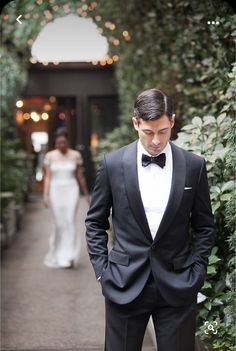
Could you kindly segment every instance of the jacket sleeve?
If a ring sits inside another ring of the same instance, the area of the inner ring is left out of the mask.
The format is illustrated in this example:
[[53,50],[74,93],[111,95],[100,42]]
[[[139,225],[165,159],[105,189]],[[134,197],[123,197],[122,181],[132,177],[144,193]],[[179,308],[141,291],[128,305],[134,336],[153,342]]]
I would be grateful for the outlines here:
[[105,155],[104,155],[96,174],[95,184],[92,193],[90,205],[85,222],[86,230],[86,236],[88,253],[95,272],[96,278],[101,277],[102,270],[106,265],[108,258],[108,250],[107,246],[108,240],[108,233],[106,232],[110,227],[109,220],[110,212],[112,204],[112,195],[111,191],[107,172],[106,165]]
[[195,259],[195,263],[200,265],[204,269],[204,273],[206,273],[208,262],[208,258],[211,252],[211,250],[214,240],[214,228],[215,228],[211,205],[206,168],[206,164],[204,159],[203,159],[199,176],[194,203],[193,204],[191,218],[191,223],[194,230],[193,250],[193,254]]

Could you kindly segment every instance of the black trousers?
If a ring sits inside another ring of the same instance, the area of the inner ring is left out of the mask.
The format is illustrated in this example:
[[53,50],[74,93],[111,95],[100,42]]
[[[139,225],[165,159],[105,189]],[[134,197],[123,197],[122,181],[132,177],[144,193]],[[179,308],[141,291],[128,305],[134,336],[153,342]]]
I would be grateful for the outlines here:
[[138,297],[130,303],[122,305],[117,304],[106,298],[105,299],[106,320],[105,337],[105,351],[141,351],[144,336],[147,324],[151,315],[152,316],[155,330],[158,351],[194,351],[197,307],[197,298],[191,305],[176,307],[170,306],[160,294],[151,274],[144,288]]

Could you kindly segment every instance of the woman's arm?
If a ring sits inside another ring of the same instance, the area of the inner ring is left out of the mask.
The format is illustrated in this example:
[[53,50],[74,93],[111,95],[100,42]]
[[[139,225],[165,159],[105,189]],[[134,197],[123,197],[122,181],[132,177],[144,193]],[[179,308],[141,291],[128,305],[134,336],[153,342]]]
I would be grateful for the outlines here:
[[50,182],[51,173],[50,170],[50,166],[45,164],[44,167],[44,179],[43,196],[43,201],[45,206],[48,207],[49,192]]
[[76,176],[77,179],[81,188],[82,188],[84,194],[88,202],[90,203],[90,197],[89,192],[87,187],[87,183],[83,173],[83,167],[81,165],[77,165]]

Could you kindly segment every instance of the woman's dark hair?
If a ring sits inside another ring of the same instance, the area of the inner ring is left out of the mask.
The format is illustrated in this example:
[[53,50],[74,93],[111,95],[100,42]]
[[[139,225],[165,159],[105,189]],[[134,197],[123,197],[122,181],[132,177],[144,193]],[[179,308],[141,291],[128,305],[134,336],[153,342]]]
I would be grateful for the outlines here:
[[56,130],[54,134],[54,139],[55,141],[57,137],[64,136],[67,140],[68,138],[68,132],[66,128],[64,127],[60,127],[57,129]]
[[158,89],[152,88],[154,89],[149,89],[144,91],[139,94],[135,102],[134,107],[134,117],[138,118],[142,118],[144,120],[155,120],[160,118],[164,115],[168,116],[171,120],[173,113],[173,107],[172,103],[171,98]]

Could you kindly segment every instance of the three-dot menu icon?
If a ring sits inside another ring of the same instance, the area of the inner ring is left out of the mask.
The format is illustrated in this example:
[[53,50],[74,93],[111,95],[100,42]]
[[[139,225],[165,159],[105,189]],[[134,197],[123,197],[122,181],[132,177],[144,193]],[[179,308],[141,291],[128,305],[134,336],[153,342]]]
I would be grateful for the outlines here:
[[218,21],[207,21],[207,24],[212,25],[210,24],[214,25],[218,25],[221,23]]

